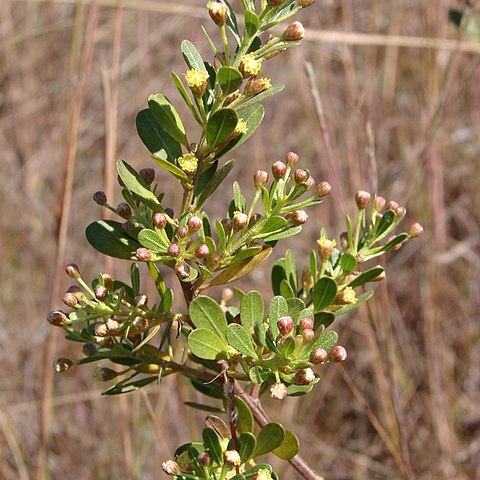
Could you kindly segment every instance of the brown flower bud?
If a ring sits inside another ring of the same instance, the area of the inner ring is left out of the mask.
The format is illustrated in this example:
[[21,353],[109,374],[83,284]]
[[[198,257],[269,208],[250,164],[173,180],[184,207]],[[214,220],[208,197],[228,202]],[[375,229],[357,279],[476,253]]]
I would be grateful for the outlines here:
[[235,450],[227,450],[224,454],[224,460],[225,464],[231,467],[238,466],[241,464],[241,459],[239,453]]
[[195,252],[195,256],[200,259],[203,259],[209,256],[210,252],[208,246],[205,244],[201,244],[196,248]]
[[208,10],[210,16],[212,20],[217,26],[221,27],[226,24],[227,16],[227,8],[224,4],[214,1],[210,1],[207,5]]
[[253,213],[250,219],[249,223],[249,227],[251,227],[257,223],[262,217],[263,216],[259,213]]
[[312,318],[307,318],[309,317],[305,318],[302,318],[300,321],[300,329],[301,331],[309,329],[312,330],[314,327],[314,322]]
[[309,191],[313,189],[315,185],[315,180],[311,175],[306,181],[305,183],[307,187],[307,191]]
[[107,198],[105,192],[101,191],[98,191],[93,194],[93,199],[97,204],[101,206],[105,206],[107,203]]
[[337,345],[331,349],[329,356],[332,361],[337,362],[342,362],[346,360],[347,356],[347,352],[345,348],[343,346]]
[[316,0],[300,0],[299,2],[301,7],[304,8],[305,8],[315,3]]
[[241,230],[247,225],[248,221],[248,216],[244,213],[239,212],[235,214],[232,220],[232,226],[235,231],[239,231]]
[[174,216],[174,211],[173,209],[168,207],[168,208],[165,209],[165,213],[168,217],[173,218]]
[[201,453],[197,456],[197,460],[199,464],[205,467],[209,466],[211,462],[211,458],[208,452],[205,452],[207,451]]
[[396,209],[395,214],[395,215],[398,219],[402,219],[406,214],[406,208],[401,206],[400,206]]
[[103,367],[98,367],[95,371],[93,377],[100,381],[108,381],[113,379],[119,374],[113,370],[109,368]]
[[323,262],[327,261],[330,257],[336,245],[336,241],[335,240],[331,240],[324,237],[321,237],[317,242],[318,252],[320,257]]
[[149,323],[147,319],[143,317],[139,316],[137,316],[132,322],[132,326],[137,330],[143,331],[144,330],[148,328]]
[[280,161],[276,161],[272,166],[272,172],[274,179],[278,180],[283,178],[286,172],[287,167],[284,163]]
[[113,334],[117,333],[120,329],[121,328],[121,324],[116,320],[113,318],[108,318],[105,323],[106,328],[109,334]]
[[386,199],[380,196],[375,196],[373,204],[373,209],[376,211],[380,211],[385,207],[386,203]]
[[139,247],[136,251],[136,256],[137,260],[142,261],[147,261],[151,260],[152,256],[152,252],[148,249],[143,247]]
[[328,359],[328,355],[327,351],[323,348],[322,347],[318,347],[313,350],[312,351],[310,355],[310,362],[314,364],[318,364],[323,363]]
[[51,325],[60,327],[68,323],[68,318],[65,313],[59,310],[57,310],[50,312],[47,316],[47,320]]
[[83,293],[81,289],[76,285],[72,285],[67,289],[66,293],[68,293],[72,294],[76,297],[78,301],[81,301],[83,297]]
[[187,225],[189,232],[193,233],[198,231],[202,226],[202,221],[199,217],[195,216],[191,216],[187,221]]
[[145,294],[138,294],[135,298],[135,306],[139,308],[145,308],[148,304],[148,296]]
[[92,356],[97,354],[99,352],[98,351],[97,347],[93,344],[89,343],[86,343],[82,345],[82,351],[85,356]]
[[365,191],[358,191],[355,195],[355,201],[358,209],[360,210],[364,210],[370,201],[371,197],[370,193],[369,193]]
[[147,185],[151,185],[155,179],[155,170],[152,168],[144,168],[139,171],[139,173],[140,177],[144,180]]
[[167,224],[167,220],[164,214],[159,212],[158,212],[154,214],[153,219],[153,223],[155,227],[159,229],[163,229],[166,225]]
[[296,21],[289,25],[283,33],[281,37],[283,41],[298,41],[303,39],[305,35],[305,31],[303,26],[300,22]]
[[104,348],[112,348],[114,344],[112,337],[100,337],[95,339],[97,344]]
[[64,372],[70,369],[70,367],[74,364],[70,359],[64,358],[58,358],[54,363],[54,370],[58,373]]
[[302,336],[305,342],[305,343],[309,343],[314,339],[315,335],[314,331],[311,329],[306,329],[302,331]]
[[303,169],[296,169],[293,176],[294,181],[298,184],[301,184],[306,182],[310,176],[309,172]]
[[170,245],[167,250],[168,255],[175,258],[179,256],[180,252],[180,247],[176,244],[174,243]]
[[112,277],[108,274],[105,273],[101,275],[103,279],[104,284],[106,288],[111,289],[113,288],[113,281]]
[[420,236],[423,234],[424,230],[422,225],[418,223],[413,223],[415,224],[412,224],[408,232],[408,234],[411,238],[415,238]]
[[340,235],[339,240],[340,238],[340,244],[341,248],[345,250],[348,249],[349,245],[348,234],[347,232],[342,232]]
[[65,268],[65,270],[68,276],[75,279],[80,278],[81,274],[80,273],[79,268],[76,264],[72,263],[70,264],[68,264]]
[[254,175],[254,184],[256,189],[258,189],[266,185],[266,184],[268,180],[268,173],[265,171],[261,170],[257,170]]
[[181,470],[177,462],[176,462],[172,460],[168,460],[168,461],[162,463],[162,470],[168,475],[176,475],[181,473]]
[[387,211],[390,210],[394,212],[398,209],[399,205],[396,201],[392,200],[390,200],[386,205],[386,209]]
[[271,83],[270,79],[260,76],[255,75],[248,78],[243,93],[245,97],[251,97],[255,96],[271,87]]
[[321,181],[317,187],[316,192],[316,197],[321,198],[330,194],[332,190],[330,183],[326,181]]
[[63,303],[67,306],[73,308],[78,304],[78,299],[76,295],[72,293],[66,293],[63,297]]
[[223,106],[225,107],[229,105],[234,101],[240,97],[240,93],[237,91],[234,92],[226,96],[224,102],[223,101]]
[[302,369],[297,372],[294,378],[294,382],[299,385],[307,385],[311,383],[315,380],[315,375],[312,369],[308,368],[304,369]]
[[127,221],[123,223],[122,224],[122,229],[128,234],[135,226],[132,222],[128,221]]
[[275,399],[282,400],[287,394],[287,388],[283,383],[279,382],[277,382],[272,385],[270,389],[271,397]]
[[185,238],[188,234],[188,228],[184,226],[180,226],[177,230],[177,232],[176,233],[179,238]]
[[131,207],[126,203],[124,202],[120,202],[116,208],[116,213],[121,217],[125,219],[129,219],[131,217],[132,213]]
[[293,330],[294,326],[294,324],[293,320],[291,316],[281,316],[277,322],[277,325],[281,335],[286,336],[290,334]]
[[181,278],[186,278],[189,274],[189,266],[185,263],[182,262],[175,265],[175,271],[178,277]]
[[94,293],[97,300],[103,301],[107,298],[109,293],[107,288],[106,287],[101,285],[97,285],[95,288]]
[[303,210],[298,210],[293,213],[292,219],[292,223],[295,225],[303,225],[308,220],[308,216],[306,212]]
[[288,167],[294,167],[298,162],[300,158],[299,155],[294,152],[291,151],[287,153],[285,158],[285,162]]

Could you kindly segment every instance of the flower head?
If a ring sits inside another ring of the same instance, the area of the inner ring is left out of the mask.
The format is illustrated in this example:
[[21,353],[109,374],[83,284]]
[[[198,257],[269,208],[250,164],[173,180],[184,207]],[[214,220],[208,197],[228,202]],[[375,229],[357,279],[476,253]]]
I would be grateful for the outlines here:
[[259,74],[262,64],[262,59],[255,59],[253,53],[250,53],[243,56],[241,61],[240,68],[239,68],[244,78]]
[[201,97],[205,92],[207,85],[207,79],[209,78],[209,74],[206,71],[193,68],[187,72],[184,76],[188,86],[192,92],[196,97]]
[[207,9],[208,7],[210,17],[217,26],[222,27],[226,23],[227,17],[227,7],[223,4],[218,2],[210,1],[207,4]]
[[198,160],[194,153],[188,153],[183,156],[178,158],[178,163],[182,170],[188,174],[192,175],[196,172],[198,164]]

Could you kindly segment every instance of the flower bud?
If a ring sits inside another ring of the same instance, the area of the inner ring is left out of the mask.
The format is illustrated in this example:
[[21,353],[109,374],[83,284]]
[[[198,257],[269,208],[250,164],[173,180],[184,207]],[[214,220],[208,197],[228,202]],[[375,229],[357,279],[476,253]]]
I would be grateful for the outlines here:
[[315,375],[312,369],[310,368],[305,368],[307,369],[302,369],[297,372],[294,378],[294,382],[299,385],[307,385],[311,383],[315,380]]
[[205,467],[209,466],[211,462],[211,458],[208,452],[207,453],[206,451],[199,454],[196,459],[201,466]]
[[151,260],[152,256],[152,252],[148,249],[144,247],[138,247],[136,251],[136,256],[137,260],[142,261],[147,261]]
[[67,289],[66,293],[72,294],[76,297],[78,301],[81,301],[84,295],[83,294],[82,290],[76,285],[72,285]]
[[248,217],[247,214],[239,212],[235,214],[232,220],[232,226],[235,231],[239,231],[243,229],[247,225],[248,221]]
[[116,208],[116,213],[121,217],[125,219],[129,219],[132,215],[132,211],[130,207],[127,203],[123,202],[120,202]]
[[303,25],[300,22],[296,21],[289,25],[283,33],[281,37],[283,41],[298,41],[304,38],[305,32]]
[[304,292],[308,292],[312,289],[314,285],[314,281],[312,273],[309,267],[305,266],[302,271],[302,284]]
[[108,381],[113,379],[117,376],[117,372],[109,368],[99,366],[96,369],[93,376],[96,379],[100,381]]
[[72,293],[66,293],[63,297],[63,303],[67,306],[73,308],[78,304],[78,299],[76,295]]
[[286,172],[287,167],[284,163],[280,161],[276,161],[272,166],[272,172],[274,179],[278,180],[283,178]]
[[258,189],[266,185],[266,184],[268,180],[268,173],[265,171],[261,170],[257,170],[254,175],[254,184],[256,189]]
[[105,206],[107,203],[107,198],[105,192],[101,191],[98,191],[93,194],[93,199],[97,204],[101,206]]
[[312,330],[314,327],[314,322],[312,318],[305,317],[307,318],[302,318],[300,321],[300,329],[301,331],[309,329]]
[[380,196],[375,196],[373,204],[373,209],[378,212],[379,211],[380,211],[385,207],[386,203],[386,199]]
[[317,242],[318,252],[322,262],[326,262],[330,257],[336,245],[336,241],[335,240],[331,240],[324,237],[321,237]]
[[283,383],[279,382],[277,382],[272,385],[270,389],[271,397],[275,399],[282,400],[287,394],[287,388]]
[[305,183],[307,187],[307,191],[309,191],[313,189],[315,185],[315,179],[311,176],[310,176]]
[[209,74],[206,71],[193,68],[183,75],[184,76],[188,86],[194,96],[198,98],[202,97],[206,90],[207,86],[207,79],[209,78]]
[[243,93],[245,97],[251,97],[255,96],[271,87],[271,80],[267,78],[260,76],[256,76],[249,77],[246,83]]
[[155,170],[152,168],[144,168],[139,171],[139,173],[140,177],[144,180],[147,185],[151,185],[155,179]]
[[292,167],[294,167],[298,162],[300,158],[299,155],[294,152],[291,151],[286,154],[285,161],[286,165],[291,168]]
[[147,307],[148,303],[148,296],[145,294],[138,294],[135,298],[135,306],[138,308],[143,308]]
[[262,217],[263,216],[259,213],[253,213],[250,219],[249,223],[249,227],[251,227],[257,223]]
[[80,273],[79,268],[76,264],[72,263],[70,264],[68,264],[65,268],[65,270],[68,276],[75,279],[80,278],[81,274]]
[[97,285],[94,290],[94,293],[97,300],[104,301],[108,296],[109,292],[107,288],[105,286],[101,285]]
[[176,475],[181,473],[181,470],[177,462],[176,462],[172,460],[168,460],[168,461],[162,463],[162,470],[168,475]]
[[213,1],[209,1],[207,5],[210,17],[217,26],[221,27],[225,25],[227,18],[227,9],[226,5],[218,2]]
[[242,56],[241,62],[239,66],[239,70],[242,74],[245,79],[251,76],[257,75],[260,71],[262,64],[262,59],[255,59],[253,52]]
[[295,225],[303,225],[308,220],[308,216],[306,212],[303,210],[298,210],[293,213],[292,219],[292,223]]
[[337,362],[342,362],[346,360],[347,356],[347,352],[345,348],[343,346],[337,345],[331,349],[329,356],[332,361]]
[[346,288],[340,291],[337,295],[334,303],[343,305],[352,304],[356,303],[357,301],[355,290],[351,287],[346,287]]
[[301,7],[304,8],[305,8],[315,3],[316,0],[300,0],[299,2]]
[[312,351],[310,355],[310,362],[314,364],[318,364],[323,363],[328,359],[328,355],[327,351],[323,348],[322,347],[318,347],[313,350]]
[[153,219],[153,223],[155,227],[159,229],[163,229],[166,225],[167,224],[167,220],[164,214],[159,212],[158,212],[154,214]]
[[225,97],[225,99],[223,103],[223,106],[226,107],[232,103],[234,101],[240,97],[240,92],[236,91],[235,91]]
[[189,274],[189,267],[186,263],[182,263],[182,262],[175,265],[175,271],[178,277],[181,278],[186,278]]
[[86,343],[82,345],[82,351],[85,356],[92,356],[97,354],[99,352],[98,351],[97,347],[93,344],[89,343]]
[[112,337],[98,337],[95,339],[97,344],[104,348],[112,348],[114,344]]
[[70,359],[64,358],[58,358],[54,363],[54,370],[58,373],[64,372],[70,369],[70,367],[74,364]]
[[278,328],[280,332],[283,336],[287,336],[292,332],[294,327],[294,323],[292,317],[290,316],[284,316],[280,317],[277,323]]
[[234,291],[230,288],[227,287],[222,290],[222,294],[221,297],[224,302],[228,302],[229,301],[233,298],[234,294]]
[[173,218],[174,216],[174,210],[171,208],[166,208],[165,211],[165,213],[168,217]]
[[302,331],[302,335],[303,339],[307,344],[311,342],[314,338],[315,336],[315,332],[311,329],[306,329]]
[[193,233],[198,231],[202,226],[202,221],[199,217],[195,216],[191,216],[187,221],[187,225],[189,232]]
[[109,334],[113,334],[117,333],[120,329],[121,328],[121,324],[116,320],[113,318],[108,318],[105,323],[106,328]]
[[395,212],[395,216],[399,219],[402,219],[406,214],[406,208],[401,206],[399,206]]
[[135,226],[132,222],[128,221],[127,221],[123,223],[122,224],[122,228],[124,231],[124,232],[128,234]]
[[196,248],[195,252],[195,256],[200,259],[203,259],[209,256],[210,252],[208,246],[205,244],[201,244]]
[[370,201],[371,197],[370,193],[369,193],[365,191],[358,191],[355,195],[355,201],[358,209],[360,210],[364,210]]
[[177,232],[176,233],[179,238],[185,238],[188,234],[188,228],[184,226],[180,226],[177,230]]
[[147,329],[149,324],[148,320],[146,318],[139,316],[137,316],[132,322],[132,326],[137,330],[138,330],[142,331]]
[[50,312],[47,316],[47,320],[51,325],[60,327],[68,323],[68,318],[65,314],[65,313],[59,310],[57,310]]
[[306,170],[302,169],[296,169],[293,176],[294,181],[298,184],[301,184],[306,182],[310,176],[310,175]]
[[345,250],[348,249],[349,245],[348,233],[346,232],[342,232],[340,235],[340,244],[341,248]]
[[394,212],[398,209],[399,205],[396,201],[392,200],[391,200],[387,203],[386,208],[387,211],[390,210]]
[[239,453],[235,450],[227,450],[224,454],[224,460],[225,464],[231,467],[238,466],[241,464],[241,459]]
[[408,234],[411,238],[415,238],[420,236],[423,234],[424,230],[421,224],[417,223],[413,223],[415,224],[412,224],[408,232]]
[[167,250],[168,255],[175,258],[179,256],[180,252],[180,247],[176,244],[174,243],[170,245]]
[[326,181],[321,181],[317,187],[316,192],[316,197],[321,198],[330,194],[332,190],[330,183]]

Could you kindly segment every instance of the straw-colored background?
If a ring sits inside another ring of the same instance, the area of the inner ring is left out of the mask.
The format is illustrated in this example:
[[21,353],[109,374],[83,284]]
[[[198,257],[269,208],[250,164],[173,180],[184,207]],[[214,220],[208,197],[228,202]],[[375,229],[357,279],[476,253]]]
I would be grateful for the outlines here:
[[[272,404],[271,416],[299,434],[302,454],[327,479],[472,479],[480,477],[480,374],[479,267],[480,45],[448,23],[448,8],[459,4],[452,1],[320,0],[299,16],[309,30],[304,44],[266,63],[266,71],[275,81],[287,84],[284,92],[266,103],[267,117],[255,137],[234,155],[239,160],[234,174],[250,195],[254,170],[268,167],[293,148],[318,180],[329,179],[336,191],[311,214],[303,234],[289,243],[303,263],[322,225],[334,236],[341,232],[344,212],[354,213],[352,195],[360,187],[394,199],[409,209],[407,222],[421,221],[427,234],[386,259],[387,281],[380,285],[373,301],[350,317],[339,320],[336,328],[350,356],[342,368],[329,367],[311,396]],[[61,266],[75,260],[88,278],[105,269],[125,277],[125,264],[108,264],[88,246],[83,234],[85,225],[103,214],[91,200],[92,192],[103,187],[110,191],[114,160],[121,156],[139,168],[149,165],[148,155],[135,133],[134,119],[150,93],[161,91],[180,103],[169,78],[169,70],[185,71],[178,44],[184,37],[196,42],[206,57],[210,55],[199,25],[212,26],[202,1],[4,1],[0,3],[0,281],[0,479],[163,479],[160,466],[176,446],[192,437],[199,437],[202,415],[185,407],[182,402],[200,398],[180,379],[167,379],[160,389],[155,386],[121,398],[100,397],[103,385],[90,378],[94,367],[85,366],[60,376],[52,376],[51,361],[56,355],[78,357],[80,353],[49,328],[44,318],[49,310],[60,306],[62,293],[69,284]],[[159,181],[173,207],[178,208],[179,192],[165,175]],[[267,269],[255,273],[246,285],[267,293]],[[222,217],[229,192],[217,193],[208,211]],[[283,480],[297,478],[291,469],[277,464]],[[306,61],[312,64],[311,75],[306,74]],[[104,186],[103,170],[111,176]]]

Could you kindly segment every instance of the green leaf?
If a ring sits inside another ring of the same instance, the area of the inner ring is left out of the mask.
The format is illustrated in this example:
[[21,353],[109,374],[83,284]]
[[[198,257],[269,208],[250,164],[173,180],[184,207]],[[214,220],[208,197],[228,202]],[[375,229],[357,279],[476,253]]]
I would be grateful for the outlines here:
[[251,291],[244,296],[241,303],[240,308],[240,314],[241,322],[248,332],[251,332],[255,323],[258,322],[263,322],[264,314],[264,301],[262,296],[256,291]]
[[279,296],[275,296],[271,301],[269,307],[269,321],[270,331],[274,339],[276,339],[279,333],[277,323],[280,317],[288,315],[288,308],[287,301],[283,297]]
[[214,413],[225,413],[225,409],[211,406],[212,405],[201,404],[194,402],[184,402],[184,405],[189,406],[189,407],[197,410],[209,412]]
[[246,200],[242,193],[241,194],[241,189],[239,184],[236,180],[233,183],[233,200],[236,212],[237,211],[242,212],[244,213],[246,208]]
[[204,203],[216,190],[225,179],[228,175],[235,165],[235,160],[232,159],[224,164],[223,167],[218,170],[210,181],[206,185],[198,197],[196,205],[200,208]]
[[349,253],[345,253],[341,256],[340,260],[340,264],[343,270],[346,274],[350,273],[354,271],[357,265],[357,262],[355,256]]
[[180,144],[169,135],[155,119],[152,113],[149,109],[144,109],[137,114],[136,121],[137,132],[142,141],[151,153],[155,153],[173,163],[182,154]]
[[373,296],[374,292],[375,291],[368,291],[363,293],[357,297],[357,302],[353,304],[346,305],[334,311],[335,317],[336,317],[347,313],[354,310],[360,306],[363,303]]
[[191,442],[182,445],[178,447],[174,454],[175,459],[183,453],[186,452],[191,448],[194,448],[200,452],[206,451],[204,446],[203,443],[197,442]]
[[286,338],[285,339],[280,349],[283,355],[287,358],[292,358],[292,356],[295,350],[295,340],[290,336]]
[[152,230],[148,229],[144,229],[139,232],[138,236],[138,240],[142,245],[150,250],[155,253],[166,252],[168,246],[156,232]]
[[240,110],[245,109],[254,105],[280,92],[284,89],[284,85],[280,84],[276,84],[278,85],[274,85],[268,89],[255,96],[250,98],[243,102],[239,108]]
[[274,216],[266,219],[266,221],[261,226],[261,230],[260,232],[262,236],[267,236],[268,234],[276,232],[282,229],[287,225],[287,221],[282,217],[278,216]]
[[208,146],[213,149],[228,140],[237,126],[239,118],[236,112],[231,108],[223,108],[216,111],[208,120],[206,132],[206,138]]
[[220,440],[215,431],[210,428],[205,428],[202,432],[202,436],[204,444],[207,450],[209,450],[213,461],[221,466],[223,463],[223,452]]
[[286,271],[287,279],[293,290],[297,290],[298,287],[297,282],[297,277],[296,262],[295,257],[292,251],[288,249],[285,256],[285,267]]
[[260,21],[258,17],[254,12],[247,10],[244,17],[245,21],[245,28],[247,33],[249,37],[251,37],[255,35],[259,27],[260,23]]
[[[148,263],[148,265],[149,271],[151,276],[154,281],[155,285],[160,296],[161,297],[166,293],[165,290],[165,285],[163,277],[160,271],[157,266],[153,263]],[[169,310],[170,309],[166,310],[161,310],[165,312]],[[173,292],[172,290],[172,294],[173,296]]]
[[285,438],[285,431],[282,425],[273,422],[266,425],[260,432],[257,438],[257,445],[254,453],[254,457],[268,453],[274,450],[280,446],[283,442]]
[[299,441],[297,436],[292,432],[287,430],[285,433],[285,438],[281,445],[273,451],[276,456],[286,461],[291,460],[294,456],[298,454],[299,450]]
[[241,250],[233,256],[233,260],[229,262],[229,265],[234,265],[239,263],[260,253],[263,249],[260,245],[255,247],[248,247],[244,249]]
[[149,108],[154,118],[164,129],[169,135],[180,143],[189,148],[189,143],[185,133],[185,129],[181,120],[177,112],[169,100],[163,94],[154,94],[149,97],[148,102]]
[[132,287],[134,294],[134,295],[138,295],[140,291],[140,274],[138,264],[137,262],[131,264],[130,271],[130,275]]
[[130,382],[117,384],[109,388],[102,393],[102,395],[116,395],[126,393],[137,390],[157,380],[159,376],[155,375],[154,376],[150,376],[142,379]]
[[403,243],[408,240],[409,237],[407,233],[403,233],[396,236],[385,244],[382,249],[382,251],[386,252]]
[[235,403],[237,415],[237,431],[242,434],[254,431],[254,420],[252,412],[248,406],[240,397],[236,396],[235,399]]
[[126,187],[129,190],[142,199],[145,204],[154,209],[161,207],[160,203],[154,193],[150,190],[148,186],[141,176],[126,162],[122,160],[118,160],[116,164],[116,168],[119,176]]
[[396,220],[396,216],[394,212],[388,209],[383,215],[381,219],[376,228],[375,234],[374,238],[378,239],[385,235],[390,229]]
[[231,346],[244,355],[248,356],[255,359],[258,359],[254,346],[252,339],[252,335],[241,325],[237,324],[230,324],[227,329],[226,336],[228,341]]
[[223,66],[218,70],[217,75],[217,81],[221,88],[224,95],[227,95],[239,89],[243,81],[243,77],[241,73],[236,69],[232,67],[227,66]]
[[214,360],[220,352],[224,351],[225,346],[221,338],[211,331],[204,328],[198,328],[190,333],[187,340],[188,346],[192,353],[202,359]]
[[262,322],[256,322],[254,325],[254,329],[255,335],[258,341],[263,347],[268,348],[268,346],[266,342],[266,330],[264,325],[262,320]]
[[86,236],[88,241],[96,250],[105,255],[117,258],[131,260],[136,260],[135,252],[141,245],[137,241],[127,235],[123,229],[121,223],[109,220],[102,220],[91,223],[86,230]]
[[252,457],[256,447],[257,441],[255,436],[251,433],[247,432],[240,435],[239,440],[239,448],[238,452],[239,452],[241,458],[241,462],[244,463],[248,461]]
[[274,295],[280,295],[280,287],[282,280],[287,279],[285,264],[285,258],[280,258],[273,266],[271,274],[271,278],[272,288]]
[[202,382],[203,381],[195,380],[191,379],[192,386],[198,391],[203,394],[209,397],[219,399],[224,399],[224,394],[222,386],[216,383],[211,383],[207,384]]
[[355,288],[371,281],[375,280],[378,276],[384,272],[384,268],[377,266],[379,267],[374,267],[362,273],[348,284],[349,287]]
[[158,155],[159,154],[154,154],[151,158],[160,166],[172,174],[183,183],[188,182],[188,177],[179,167]]
[[296,296],[295,293],[290,285],[286,279],[283,279],[280,285],[280,295],[286,299],[292,299]]
[[335,315],[331,312],[316,312],[314,315],[315,330],[317,330],[322,324],[325,328],[332,324],[335,319]]
[[225,248],[226,244],[226,237],[225,230],[222,223],[218,220],[216,220],[215,225],[218,238],[218,242],[221,249]]
[[301,232],[302,228],[301,226],[294,226],[292,227],[287,229],[264,237],[264,241],[267,242],[271,242],[281,240],[296,235]]
[[259,366],[255,366],[250,369],[249,374],[250,380],[255,384],[260,384],[267,380],[267,378],[271,375],[271,371],[268,369],[264,367]]
[[293,396],[291,397],[304,395],[310,392],[313,388],[314,384],[303,385],[299,385],[293,384],[287,387],[287,396]]
[[314,311],[318,311],[322,310],[331,304],[334,300],[337,294],[338,287],[335,281],[331,277],[324,276],[319,279],[314,286],[313,293],[313,299]]
[[329,331],[323,334],[316,340],[311,348],[312,350],[316,348],[321,347],[325,349],[326,350],[328,350],[332,348],[337,344],[338,340],[338,334],[333,331]]
[[186,63],[189,68],[194,69],[201,70],[206,72],[207,71],[203,60],[200,54],[196,48],[193,43],[188,40],[183,40],[181,44],[181,48],[182,54]]
[[313,315],[311,311],[305,308],[305,303],[301,299],[297,298],[292,298],[287,300],[288,310],[289,314],[297,325],[301,318],[313,318]]
[[199,296],[192,301],[189,308],[189,312],[190,318],[195,327],[208,329],[225,342],[227,327],[227,322],[224,314],[221,308],[216,301],[209,297],[205,296]]
[[253,257],[247,259],[235,265],[228,267],[208,283],[203,285],[202,289],[210,288],[210,287],[218,285],[224,285],[239,279],[246,275],[256,268],[268,258],[272,251],[271,247],[265,248],[259,253]]

